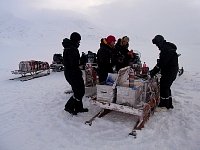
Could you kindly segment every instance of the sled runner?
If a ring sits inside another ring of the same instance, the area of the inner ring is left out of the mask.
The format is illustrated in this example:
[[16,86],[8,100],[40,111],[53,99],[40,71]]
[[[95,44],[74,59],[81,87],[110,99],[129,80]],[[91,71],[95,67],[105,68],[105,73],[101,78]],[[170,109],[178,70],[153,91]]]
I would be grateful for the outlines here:
[[26,81],[36,78],[48,75],[50,74],[50,68],[48,63],[46,62],[32,60],[30,61],[21,61],[19,64],[19,70],[17,70],[11,71],[11,73],[16,75],[20,75],[22,76],[10,79],[11,80],[15,80]]
[[138,77],[135,73],[134,76],[132,72],[133,70],[129,67],[124,68],[120,70],[116,79],[113,85],[112,86],[108,85],[97,85],[97,95],[92,97],[91,98],[90,100],[92,104],[99,106],[102,110],[92,117],[92,118],[85,122],[85,124],[92,125],[92,122],[98,117],[102,117],[112,111],[116,111],[120,112],[134,115],[137,121],[132,130],[129,134],[130,135],[136,136],[136,130],[139,130],[143,128],[145,123],[154,112],[154,111],[156,107],[159,102],[159,81],[158,77],[152,78],[154,79],[150,79],[146,76],[145,78]]

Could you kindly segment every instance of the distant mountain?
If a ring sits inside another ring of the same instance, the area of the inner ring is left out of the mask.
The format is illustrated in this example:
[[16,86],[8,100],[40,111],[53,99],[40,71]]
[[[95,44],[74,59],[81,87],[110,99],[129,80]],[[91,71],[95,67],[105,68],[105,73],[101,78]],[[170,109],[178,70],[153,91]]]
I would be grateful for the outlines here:
[[12,65],[18,65],[19,61],[23,60],[36,59],[42,60],[50,62],[52,61],[52,57],[54,53],[62,53],[63,49],[61,43],[63,38],[69,37],[72,32],[75,31],[79,32],[82,36],[81,46],[80,47],[80,51],[89,51],[87,50],[97,51],[101,37],[102,39],[103,30],[93,24],[83,17],[76,14],[75,13],[73,17],[70,13],[64,12],[55,13],[51,12],[46,12],[42,13],[38,12],[27,17],[16,16],[10,13],[0,13],[0,48],[3,52],[1,55],[3,61],[0,65],[7,66],[12,66],[8,60],[8,58],[16,61],[16,64]]
[[27,40],[38,40],[38,42],[46,41],[50,41],[54,40],[60,36],[68,36],[68,34],[74,31],[78,31],[79,32],[85,37],[90,38],[88,39],[99,38],[97,34],[103,30],[96,29],[98,28],[93,24],[89,22],[85,19],[75,18],[72,16],[60,14],[59,13],[55,14],[48,12],[50,13],[38,14],[38,13],[34,15],[29,18],[21,18],[8,13],[4,13],[0,15],[0,38],[3,39],[12,39],[25,40],[25,42],[30,42]]

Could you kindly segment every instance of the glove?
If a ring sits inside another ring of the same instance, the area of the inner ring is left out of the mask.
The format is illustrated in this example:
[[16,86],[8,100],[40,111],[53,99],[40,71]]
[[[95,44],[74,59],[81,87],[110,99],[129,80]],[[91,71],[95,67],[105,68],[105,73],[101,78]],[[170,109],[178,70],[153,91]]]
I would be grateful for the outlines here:
[[150,76],[153,78],[160,70],[160,69],[157,65],[151,70],[150,71]]

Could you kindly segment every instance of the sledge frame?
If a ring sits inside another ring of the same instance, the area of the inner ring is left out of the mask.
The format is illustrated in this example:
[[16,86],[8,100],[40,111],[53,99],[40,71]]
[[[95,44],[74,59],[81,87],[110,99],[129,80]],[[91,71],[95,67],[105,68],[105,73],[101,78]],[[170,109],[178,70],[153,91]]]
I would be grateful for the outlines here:
[[[85,122],[85,124],[92,125],[92,123],[97,117],[100,118],[104,116],[112,111],[116,111],[133,115],[136,119],[136,122],[131,131],[129,134],[130,135],[134,136],[136,139],[136,130],[140,130],[143,128],[144,128],[145,123],[149,120],[150,116],[154,114],[155,109],[157,106],[159,102],[159,90],[160,92],[158,80],[159,79],[155,78],[157,84],[157,88],[156,90],[151,87],[151,83],[149,84],[150,86],[148,87],[150,90],[150,97],[146,97],[147,92],[147,88],[145,85],[143,92],[142,93],[145,100],[145,102],[143,102],[139,105],[136,107],[126,106],[121,104],[117,104],[114,100],[112,102],[108,102],[100,99],[97,99],[96,96],[91,97],[90,102],[91,100],[91,103],[100,107],[101,109],[97,114],[92,117],[92,118]],[[151,82],[152,82],[153,81],[148,81]]]
[[50,73],[50,68],[46,69],[40,70],[38,70],[25,71],[17,70],[11,71],[11,73],[17,75],[21,75],[21,76],[9,79],[11,80],[15,80],[26,81],[36,78],[37,78],[51,74]]

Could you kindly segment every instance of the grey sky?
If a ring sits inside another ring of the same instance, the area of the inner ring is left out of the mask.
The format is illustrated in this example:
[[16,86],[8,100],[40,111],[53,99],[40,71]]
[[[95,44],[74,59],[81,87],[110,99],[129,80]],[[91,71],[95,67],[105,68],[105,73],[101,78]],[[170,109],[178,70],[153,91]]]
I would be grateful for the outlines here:
[[125,1],[117,0],[55,0],[2,0],[1,3],[0,8],[6,11],[10,11],[16,15],[23,16],[27,16],[38,10],[46,9],[51,10],[68,10],[76,12],[78,14],[85,16],[92,21],[100,26],[108,29],[113,33],[119,30],[119,34],[125,33],[133,35],[143,39],[149,39],[153,35],[158,33],[163,34],[169,38],[173,37],[172,40],[177,39],[182,39],[182,41],[191,43],[192,44],[200,44],[199,40],[200,38],[200,0],[150,0],[127,0]]
[[[152,53],[151,49],[157,49],[151,42],[151,39],[157,34],[162,34],[167,40],[176,44],[178,48],[179,52],[183,54],[182,60],[184,61],[185,65],[192,60],[197,59],[200,54],[199,48],[200,48],[200,0],[124,0],[126,1],[118,0],[1,0],[0,7],[1,11],[0,17],[3,11],[11,13],[18,17],[29,19],[33,19],[40,16],[40,20],[44,19],[49,20],[55,18],[55,23],[62,24],[62,19],[66,21],[66,17],[79,18],[85,21],[95,24],[100,27],[99,36],[105,37],[106,35],[111,34],[115,35],[117,38],[126,35],[130,37],[130,47],[140,50],[146,60]],[[157,55],[158,51],[153,51]],[[98,47],[98,40],[96,44]],[[144,53],[149,53],[145,55]],[[105,33],[105,35],[101,34]]]

